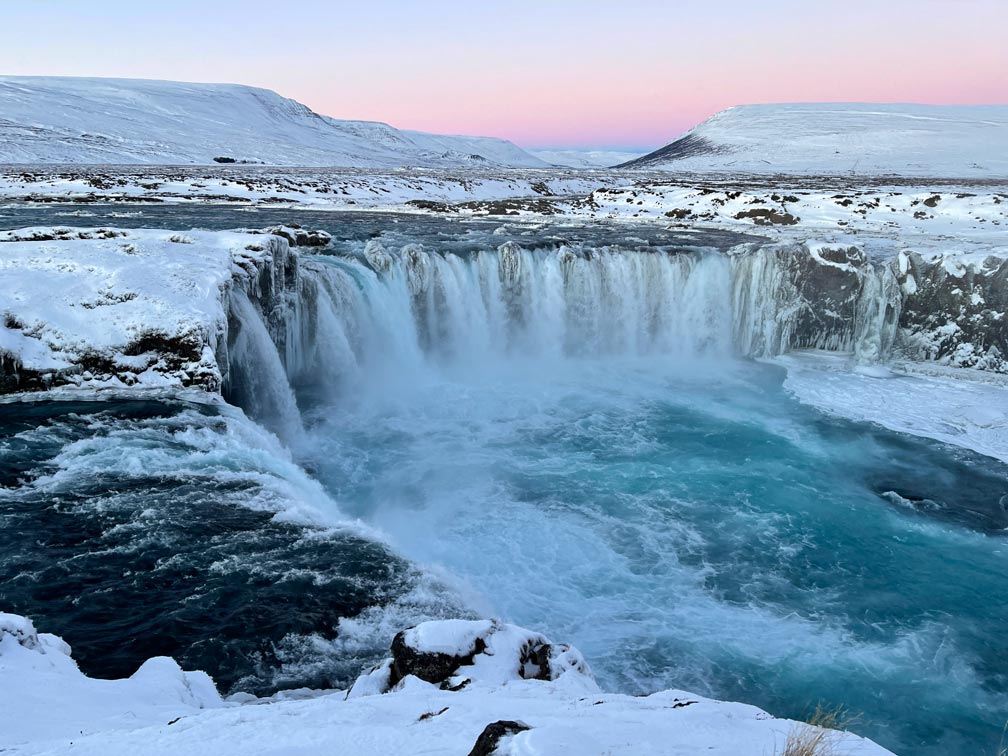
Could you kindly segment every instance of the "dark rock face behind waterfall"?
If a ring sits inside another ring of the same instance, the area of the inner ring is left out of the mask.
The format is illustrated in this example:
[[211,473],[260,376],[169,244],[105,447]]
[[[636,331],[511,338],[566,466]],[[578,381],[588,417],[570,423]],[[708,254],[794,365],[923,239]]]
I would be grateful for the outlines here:
[[900,316],[901,347],[907,356],[921,361],[936,360],[960,366],[1008,373],[1008,260],[991,256],[980,263],[964,264],[954,260],[933,262],[924,261],[918,254],[906,255],[906,270],[901,276],[901,284],[907,293]]
[[[772,356],[794,349],[813,348],[854,353],[864,362],[877,362],[896,355],[909,360],[1008,373],[1008,261],[992,256],[980,262],[963,261],[954,257],[928,260],[916,253],[901,253],[893,260],[873,261],[858,247],[791,245],[746,248],[738,257],[734,288],[736,316],[735,346],[745,355]],[[748,311],[756,315],[738,317]]]

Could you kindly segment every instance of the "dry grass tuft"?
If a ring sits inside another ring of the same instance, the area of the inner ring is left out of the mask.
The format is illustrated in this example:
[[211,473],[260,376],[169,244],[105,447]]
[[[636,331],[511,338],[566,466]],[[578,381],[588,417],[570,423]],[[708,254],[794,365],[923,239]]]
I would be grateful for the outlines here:
[[789,733],[783,749],[778,756],[839,756],[835,749],[836,742],[840,731],[847,729],[856,719],[849,716],[844,707],[826,708],[820,703],[806,722],[796,725]]

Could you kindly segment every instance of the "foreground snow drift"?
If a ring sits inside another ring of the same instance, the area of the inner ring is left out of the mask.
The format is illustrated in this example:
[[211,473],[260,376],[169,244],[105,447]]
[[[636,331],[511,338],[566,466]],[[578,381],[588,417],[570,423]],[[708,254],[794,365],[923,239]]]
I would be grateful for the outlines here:
[[[399,634],[393,646],[393,658],[359,680],[350,691],[293,692],[266,699],[240,695],[222,702],[205,674],[181,671],[170,659],[152,659],[126,680],[104,681],[83,677],[69,656],[69,647],[54,635],[37,634],[29,620],[0,613],[0,731],[5,752],[21,754],[136,754],[284,754],[353,753],[362,756],[407,753],[444,754],[486,753],[555,756],[563,754],[779,754],[792,730],[805,725],[775,718],[755,707],[711,700],[672,689],[640,698],[601,692],[576,649],[554,644],[537,633],[497,622],[452,620],[426,623]],[[837,732],[827,735],[838,750],[851,756],[884,756],[889,751],[853,734]],[[390,670],[400,678],[390,687]]]
[[183,672],[172,659],[158,656],[147,661],[129,678],[118,680],[90,679],[80,672],[70,655],[71,648],[57,636],[37,632],[29,619],[0,612],[0,751],[16,744],[42,739],[59,741],[67,744],[83,734],[112,729],[129,729],[156,722],[165,722],[206,709],[224,706],[212,680],[203,672]]

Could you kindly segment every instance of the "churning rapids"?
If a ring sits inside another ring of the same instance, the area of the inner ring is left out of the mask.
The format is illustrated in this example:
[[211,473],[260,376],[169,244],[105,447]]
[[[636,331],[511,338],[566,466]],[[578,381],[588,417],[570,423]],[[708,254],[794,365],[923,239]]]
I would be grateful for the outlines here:
[[[602,684],[636,694],[673,686],[757,705],[799,719],[820,700],[864,713],[856,730],[901,753],[966,754],[994,748],[1008,712],[1008,585],[1005,581],[1008,467],[976,454],[820,414],[785,395],[780,368],[739,358],[770,353],[781,336],[756,325],[772,271],[722,253],[739,238],[637,239],[632,245],[590,244],[591,228],[552,230],[388,217],[319,214],[304,222],[333,232],[333,250],[300,258],[298,285],[264,318],[261,304],[240,291],[231,296],[228,402],[205,404],[178,399],[0,403],[0,604],[67,638],[88,673],[118,677],[155,653],[173,654],[185,667],[206,669],[227,690],[342,685],[382,653],[394,631],[425,618],[492,614],[570,641],[583,650]],[[816,346],[879,353],[891,338],[892,315],[883,279],[851,329],[825,335]],[[119,225],[253,225],[233,210],[145,210]]]

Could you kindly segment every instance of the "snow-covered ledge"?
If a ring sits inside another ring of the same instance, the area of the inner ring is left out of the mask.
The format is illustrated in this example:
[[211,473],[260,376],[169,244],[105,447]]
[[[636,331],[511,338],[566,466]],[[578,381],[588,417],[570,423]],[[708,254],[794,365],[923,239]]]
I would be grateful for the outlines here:
[[213,392],[220,391],[227,371],[228,293],[236,285],[259,299],[268,298],[296,277],[297,256],[291,253],[291,244],[318,246],[329,242],[326,234],[287,228],[269,229],[270,233],[48,228],[32,228],[0,233],[0,274],[8,283],[0,291],[0,393],[72,386],[95,388],[195,388]]
[[[675,689],[640,697],[601,692],[578,650],[528,630],[494,621],[449,620],[424,623],[397,635],[388,660],[357,680],[349,691],[303,691],[261,699],[241,694],[222,701],[204,673],[184,672],[169,658],[151,659],[127,680],[96,680],[81,674],[69,655],[69,647],[55,636],[37,633],[28,619],[0,613],[0,728],[7,746],[19,753],[63,753],[72,742],[74,753],[110,756],[133,754],[216,755],[352,753],[361,756],[416,753],[525,755],[596,754],[667,754],[728,756],[781,753],[790,734],[808,725],[774,717],[756,707],[708,699]],[[870,741],[839,730],[827,735],[836,752],[852,756],[884,756],[890,752]]]

